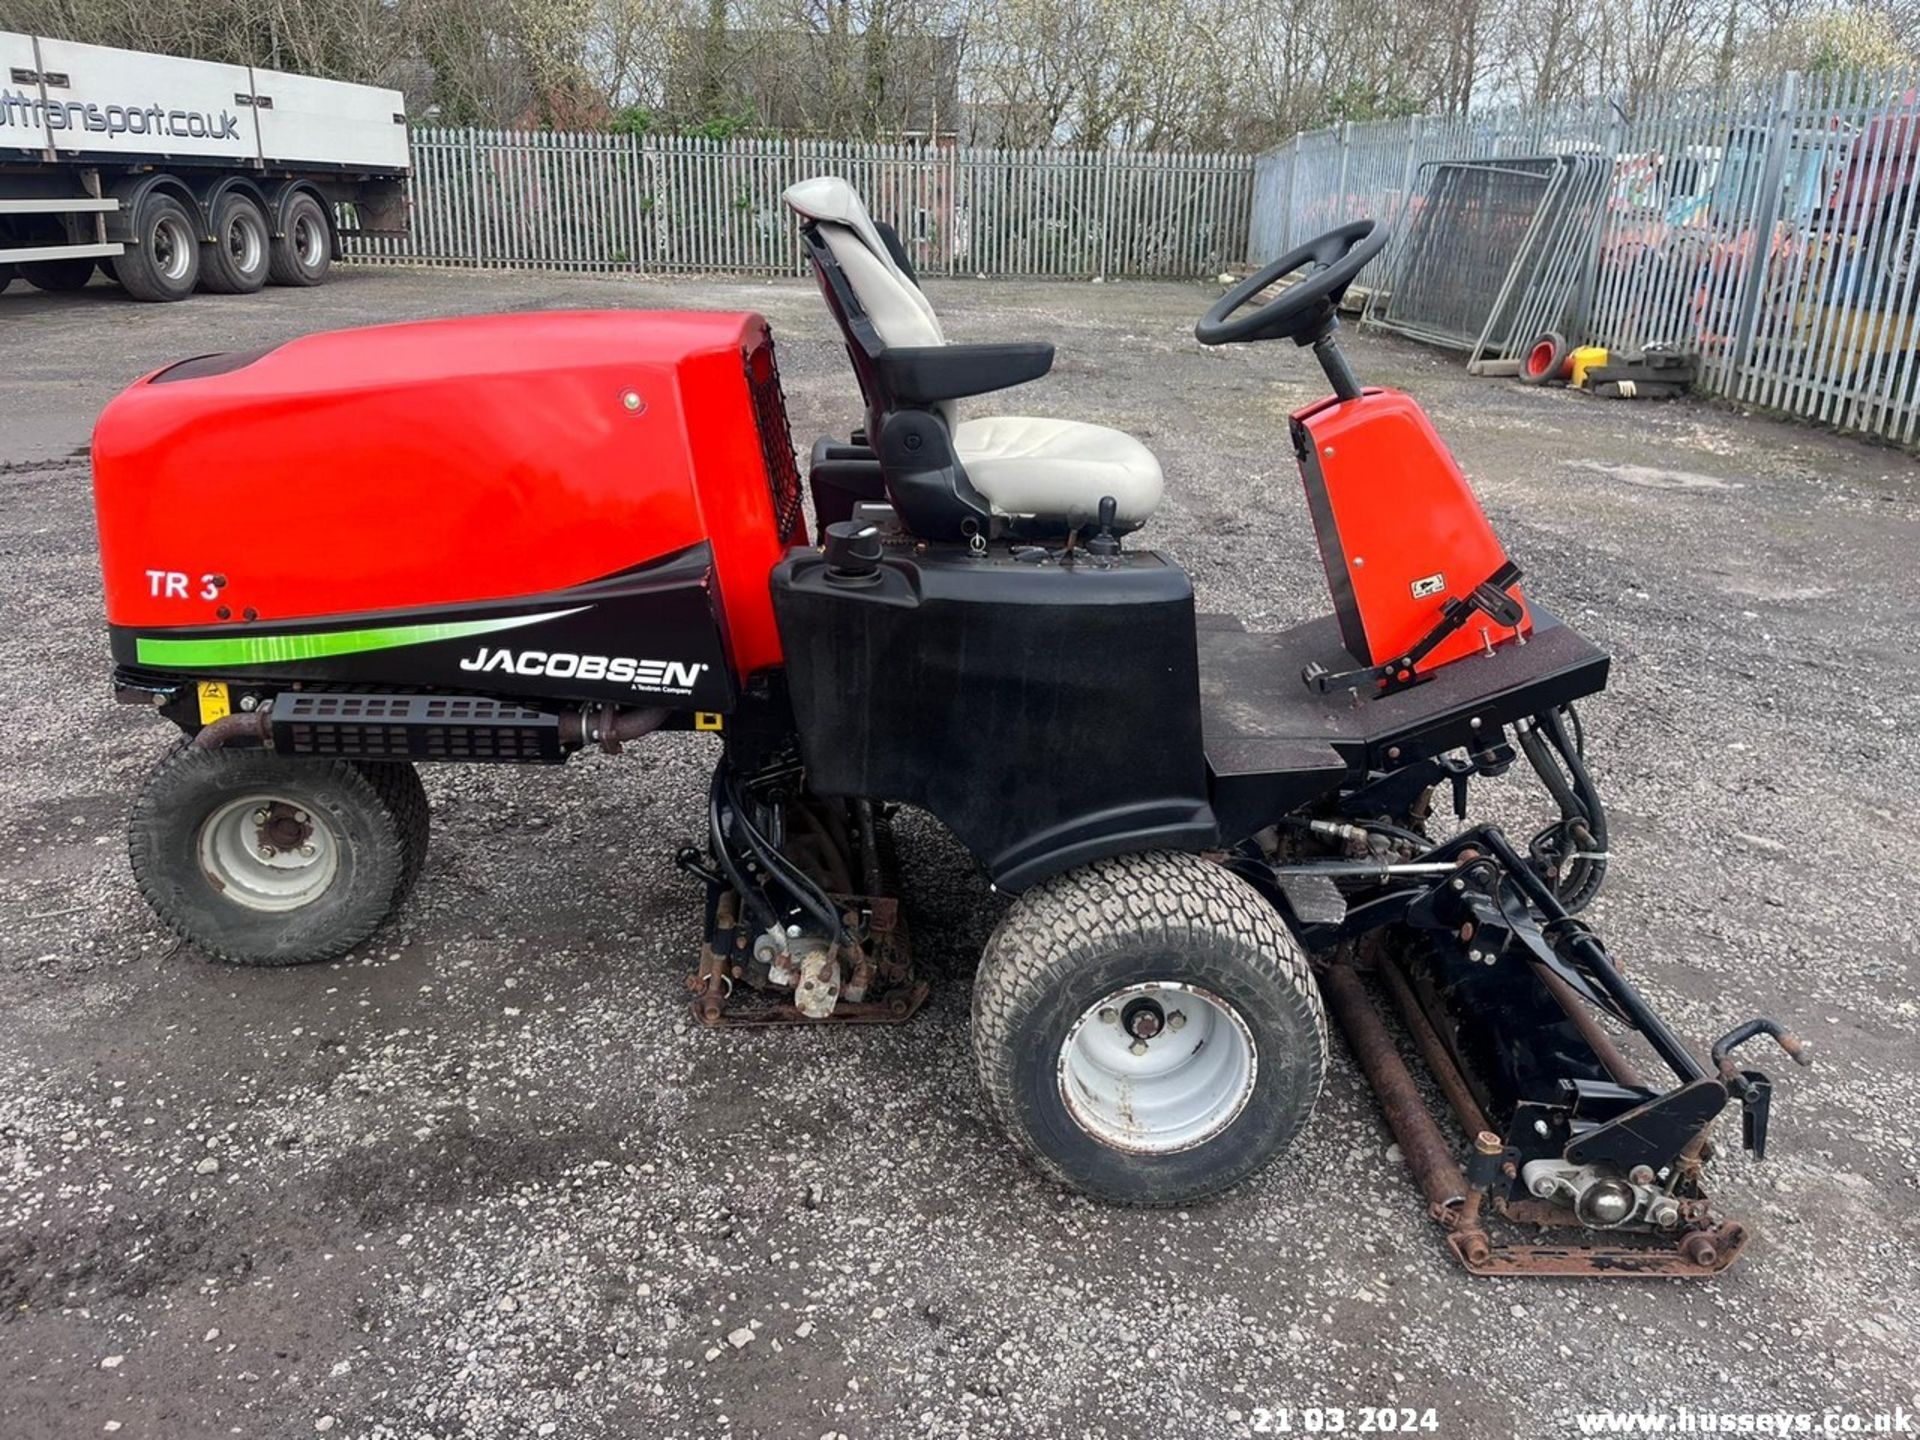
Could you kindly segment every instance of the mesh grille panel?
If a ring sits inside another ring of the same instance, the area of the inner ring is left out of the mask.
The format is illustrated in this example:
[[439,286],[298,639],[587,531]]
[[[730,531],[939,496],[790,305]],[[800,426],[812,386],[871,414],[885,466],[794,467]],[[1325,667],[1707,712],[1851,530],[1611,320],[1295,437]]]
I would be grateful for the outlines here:
[[768,478],[778,534],[783,543],[794,539],[802,515],[802,487],[770,335],[749,353],[746,361],[750,392]]

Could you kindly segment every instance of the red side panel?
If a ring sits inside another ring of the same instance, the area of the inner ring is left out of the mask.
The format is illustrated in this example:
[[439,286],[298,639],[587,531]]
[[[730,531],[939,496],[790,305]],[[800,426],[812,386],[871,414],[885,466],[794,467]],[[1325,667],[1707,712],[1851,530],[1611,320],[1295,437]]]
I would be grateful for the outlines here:
[[[1328,399],[1293,416],[1310,507],[1345,643],[1358,661],[1380,665],[1404,652],[1433,628],[1448,597],[1466,597],[1505,563],[1506,554],[1467,482],[1424,413],[1409,396],[1381,388],[1346,402]],[[1428,670],[1512,635],[1478,614],[1431,652],[1419,668]],[[1531,631],[1530,615],[1519,628]]]
[[225,357],[163,370],[128,389],[100,417],[94,439],[95,486],[109,622],[145,628],[331,617],[538,595],[628,571],[706,540],[711,543],[733,660],[742,673],[780,659],[766,576],[782,554],[747,378],[747,356],[766,339],[759,315],[687,312],[571,312],[485,316],[308,336],[253,358]]

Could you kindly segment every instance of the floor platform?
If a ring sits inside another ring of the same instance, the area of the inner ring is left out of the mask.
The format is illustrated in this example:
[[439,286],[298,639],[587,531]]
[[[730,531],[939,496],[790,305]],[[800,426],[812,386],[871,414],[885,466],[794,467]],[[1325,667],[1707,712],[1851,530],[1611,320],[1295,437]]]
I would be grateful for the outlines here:
[[1536,605],[1533,632],[1524,644],[1510,640],[1442,667],[1431,679],[1393,694],[1375,697],[1343,690],[1323,694],[1302,680],[1302,671],[1314,661],[1335,672],[1355,667],[1331,615],[1279,632],[1251,632],[1231,616],[1203,615],[1198,618],[1203,740],[1214,792],[1214,808],[1225,833],[1261,825],[1336,788],[1343,780],[1472,744],[1494,728],[1599,691],[1605,684],[1609,657],[1575,631]]

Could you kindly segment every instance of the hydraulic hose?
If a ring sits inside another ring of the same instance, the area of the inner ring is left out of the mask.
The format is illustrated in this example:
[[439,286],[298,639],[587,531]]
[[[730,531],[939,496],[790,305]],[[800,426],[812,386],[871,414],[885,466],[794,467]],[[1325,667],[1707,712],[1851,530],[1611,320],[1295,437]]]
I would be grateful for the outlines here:
[[755,913],[756,922],[773,929],[781,921],[761,888],[749,884],[734,862],[727,840],[723,807],[732,803],[724,788],[722,770],[717,767],[709,790],[709,818],[713,854],[727,880],[741,900],[742,905]]
[[740,824],[740,833],[758,861],[787,887],[795,899],[823,928],[836,946],[846,940],[845,930],[837,909],[828,896],[790,861],[771,846],[755,829],[731,777],[724,774],[724,765],[715,782],[721,786]]
[[[1559,709],[1537,714],[1530,725],[1515,727],[1522,751],[1555,800],[1562,814],[1561,824],[1535,838],[1536,853],[1555,828],[1585,855],[1572,861],[1555,892],[1568,912],[1580,911],[1597,895],[1605,877],[1606,861],[1585,857],[1606,852],[1607,826],[1604,808],[1580,753],[1584,746],[1571,734]],[[1585,840],[1576,831],[1585,830]]]
[[[1572,706],[1546,713],[1548,734],[1573,779],[1575,792],[1584,808],[1588,838],[1583,847],[1592,854],[1604,856],[1608,849],[1608,824],[1604,806],[1584,761],[1583,737],[1578,731],[1577,714],[1573,718],[1575,733],[1570,737],[1566,716],[1572,713]],[[1571,912],[1581,910],[1597,895],[1604,881],[1607,865],[1606,859],[1589,859],[1581,862],[1584,872],[1563,902]]]

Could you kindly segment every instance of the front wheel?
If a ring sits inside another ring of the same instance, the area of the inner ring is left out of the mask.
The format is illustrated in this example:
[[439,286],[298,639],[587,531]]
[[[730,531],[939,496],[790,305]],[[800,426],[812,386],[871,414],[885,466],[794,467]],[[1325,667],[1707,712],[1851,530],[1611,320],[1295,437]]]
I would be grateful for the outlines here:
[[215,958],[243,964],[284,965],[336,958],[370,937],[402,896],[409,875],[414,823],[393,784],[379,782],[351,761],[283,758],[258,750],[198,749],[186,745],[169,754],[152,773],[137,802],[130,824],[130,857],[136,882],[158,916],[174,932]]
[[1325,1016],[1304,955],[1274,909],[1251,885],[1212,863],[1187,853],[1155,853],[1108,859],[1054,878],[1019,898],[990,938],[973,993],[974,1046],[982,1084],[995,1119],[1048,1174],[1099,1199],[1139,1205],[1177,1205],[1219,1193],[1251,1175],[1288,1148],[1311,1114],[1327,1065]]

